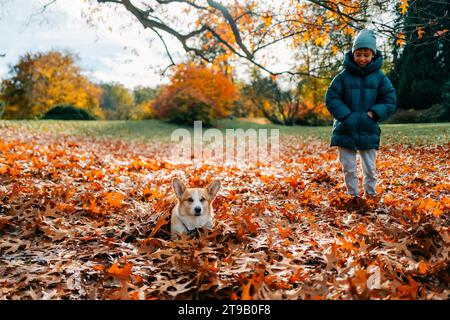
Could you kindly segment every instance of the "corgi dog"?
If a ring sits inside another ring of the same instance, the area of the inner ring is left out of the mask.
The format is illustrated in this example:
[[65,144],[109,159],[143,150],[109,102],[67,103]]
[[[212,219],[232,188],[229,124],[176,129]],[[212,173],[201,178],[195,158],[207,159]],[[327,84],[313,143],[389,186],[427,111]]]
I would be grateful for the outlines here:
[[206,188],[187,188],[180,179],[174,178],[172,182],[172,186],[177,199],[177,203],[171,213],[171,234],[172,238],[182,234],[191,234],[197,230],[195,229],[212,229],[214,226],[214,214],[212,204],[221,186],[221,182],[217,180],[212,181]]

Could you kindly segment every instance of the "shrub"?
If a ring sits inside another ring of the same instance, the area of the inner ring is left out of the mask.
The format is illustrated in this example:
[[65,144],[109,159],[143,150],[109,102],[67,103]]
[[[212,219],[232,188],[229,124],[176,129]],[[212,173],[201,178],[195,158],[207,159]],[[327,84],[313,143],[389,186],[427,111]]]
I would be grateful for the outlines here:
[[442,90],[443,90],[443,107],[445,110],[444,114],[445,120],[443,121],[450,121],[450,80],[449,80],[445,82],[445,83]]
[[159,96],[155,101],[153,105],[156,117],[171,122],[179,124],[192,126],[194,121],[202,121],[202,126],[212,126],[216,118],[214,108],[208,103],[208,99],[200,93],[193,90],[177,90],[175,91],[168,89]]
[[310,101],[306,101],[301,103],[299,111],[296,118],[296,124],[301,125],[317,126],[330,125],[333,123],[333,118],[330,114],[325,105],[325,103],[321,103],[315,104]]
[[427,109],[417,110],[411,109],[407,110],[401,109],[397,109],[395,113],[385,122],[388,123],[427,123],[442,122],[446,122],[450,121],[450,107],[445,105],[445,100],[443,104],[436,104],[431,107]]
[[57,105],[48,111],[42,118],[47,120],[51,119],[58,120],[95,120],[97,119],[84,109],[78,108],[71,105]]

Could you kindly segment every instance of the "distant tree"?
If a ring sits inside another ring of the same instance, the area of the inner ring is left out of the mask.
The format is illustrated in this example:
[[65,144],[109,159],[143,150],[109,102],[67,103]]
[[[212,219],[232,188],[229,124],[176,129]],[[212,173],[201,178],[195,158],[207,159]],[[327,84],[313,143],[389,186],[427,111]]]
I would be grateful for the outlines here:
[[343,56],[351,47],[353,39],[351,33],[345,33],[332,35],[332,41],[322,46],[317,46],[306,43],[296,51],[296,58],[304,63],[298,66],[298,70],[306,74],[316,74],[315,78],[308,75],[299,76],[296,90],[299,100],[299,109],[297,113],[295,123],[305,125],[323,125],[333,122],[324,102],[324,97],[328,86],[334,76],[339,72],[342,67]]
[[442,117],[442,121],[445,121],[450,122],[450,78],[444,85],[442,89],[443,93],[443,102],[444,116]]
[[236,84],[239,90],[240,94],[240,99],[235,102],[232,108],[232,117],[265,117],[262,113],[255,105],[252,100],[252,97],[247,89],[248,87],[248,83],[241,81],[237,81]]
[[0,100],[0,118],[1,118],[4,112],[5,103],[4,102]]
[[305,77],[301,81],[293,82],[286,81],[282,83],[274,77],[266,77],[262,76],[259,70],[255,68],[252,71],[251,82],[242,88],[242,95],[252,103],[263,115],[266,118],[274,124],[287,125],[301,124],[314,125],[326,124],[330,122],[330,116],[323,102],[323,98],[329,81],[328,79],[319,79],[312,77]]
[[134,99],[136,104],[139,105],[150,100],[156,99],[155,98],[157,93],[157,89],[149,87],[140,86],[136,86],[133,91]]
[[133,110],[135,106],[134,98],[131,92],[125,87],[121,84],[117,83],[105,83],[100,85],[102,89],[101,102],[101,107],[105,115],[107,120],[128,120],[132,118]]
[[300,103],[298,94],[296,94],[295,90],[283,90],[274,77],[263,77],[258,69],[252,69],[251,83],[247,85],[243,88],[243,95],[250,99],[254,106],[259,109],[263,116],[275,124],[286,125],[294,125],[300,108]]
[[56,51],[52,51],[44,53],[38,53],[34,54],[28,53],[21,57],[18,63],[10,68],[9,74],[9,78],[2,81],[0,97],[6,104],[3,117],[7,119],[28,119],[39,118],[45,114],[49,109],[58,104],[71,104],[80,108],[84,108],[94,115],[101,116],[101,111],[99,107],[100,89],[89,81],[86,77],[82,75],[80,69],[75,65],[73,55],[68,53],[64,54]]
[[153,102],[157,95],[160,90],[159,86],[155,88],[142,86],[138,86],[133,89],[133,94],[135,103],[135,107],[134,107],[131,115],[131,119],[136,120],[141,120],[150,119],[154,118]]
[[[239,97],[238,90],[229,77],[202,66],[198,66],[191,64],[182,64],[177,67],[177,71],[171,79],[171,84],[165,87],[162,93],[158,96],[153,105],[154,110],[156,117],[172,119],[175,115],[178,119],[177,111],[184,113],[196,121],[195,117],[199,116],[198,120],[211,122],[216,119],[224,118],[231,114],[233,104]],[[199,110],[184,110],[189,107]]]
[[324,98],[329,82],[327,79],[321,79],[310,77],[306,77],[298,88],[297,93],[299,95],[300,105],[296,118],[296,123],[303,125],[324,125],[332,123],[333,119],[326,107],[324,100]]
[[[405,15],[398,16],[398,26],[407,41],[403,49],[394,48],[394,67],[390,77],[397,90],[399,108],[404,109],[425,109],[442,102],[444,84],[450,80],[450,42],[448,36],[450,28],[450,20],[448,16],[450,5],[450,1],[436,1],[418,0],[412,3]],[[435,19],[444,12],[447,12],[447,19]]]
[[192,88],[179,88],[174,87],[170,88],[166,88],[154,103],[154,107],[157,117],[174,123],[192,126],[194,121],[202,121],[202,126],[212,126],[217,118],[211,100],[206,97],[200,90],[196,90]]
[[142,120],[151,119],[155,118],[155,114],[153,108],[154,100],[148,100],[139,104],[134,107],[131,115],[131,119],[134,120]]

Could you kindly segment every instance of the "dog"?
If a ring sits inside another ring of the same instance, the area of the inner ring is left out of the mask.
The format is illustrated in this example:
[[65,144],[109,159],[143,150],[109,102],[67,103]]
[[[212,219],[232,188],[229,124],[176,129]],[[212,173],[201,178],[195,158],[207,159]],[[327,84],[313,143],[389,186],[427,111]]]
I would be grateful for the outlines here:
[[172,181],[173,190],[177,199],[177,203],[171,213],[171,236],[174,238],[183,234],[191,235],[197,232],[197,229],[205,230],[209,230],[213,228],[215,223],[214,218],[214,214],[212,204],[221,186],[220,180],[214,180],[204,188],[187,188],[180,179],[174,178]]

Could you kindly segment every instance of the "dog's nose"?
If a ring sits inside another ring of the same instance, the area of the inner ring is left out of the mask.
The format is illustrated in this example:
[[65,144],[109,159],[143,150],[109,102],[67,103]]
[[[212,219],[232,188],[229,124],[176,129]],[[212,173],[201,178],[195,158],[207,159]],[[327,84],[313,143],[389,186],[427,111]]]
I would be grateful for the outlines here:
[[202,208],[198,206],[194,208],[195,212],[196,215],[200,215],[200,214],[202,210]]

